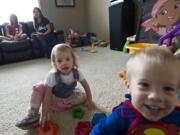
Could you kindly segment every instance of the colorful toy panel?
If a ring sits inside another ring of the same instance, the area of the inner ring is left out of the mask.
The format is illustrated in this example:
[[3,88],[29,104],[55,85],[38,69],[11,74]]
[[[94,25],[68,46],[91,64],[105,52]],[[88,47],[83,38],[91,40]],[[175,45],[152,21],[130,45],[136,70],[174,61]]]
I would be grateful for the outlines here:
[[72,112],[72,117],[78,119],[82,119],[84,117],[85,113],[85,111],[83,109],[79,108],[75,108]]
[[50,120],[48,120],[47,122],[46,120],[44,127],[40,126],[38,127],[36,131],[36,135],[57,135],[59,128],[59,126],[55,123]]
[[91,130],[91,125],[90,121],[81,121],[77,123],[77,125],[75,129],[75,135],[89,135]]

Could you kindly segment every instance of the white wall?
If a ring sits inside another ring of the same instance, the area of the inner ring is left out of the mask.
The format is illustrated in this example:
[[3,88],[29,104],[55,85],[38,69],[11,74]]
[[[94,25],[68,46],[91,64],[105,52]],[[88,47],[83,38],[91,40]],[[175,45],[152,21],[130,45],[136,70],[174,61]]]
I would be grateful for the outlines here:
[[56,7],[55,4],[55,0],[39,0],[41,5],[42,11],[46,17],[48,17],[55,25],[58,29],[62,29],[66,31],[70,27],[80,30],[80,32],[93,32],[97,34],[98,38],[104,40],[109,41],[109,25],[108,6],[108,0],[75,0],[75,7],[73,8],[64,8]]
[[67,31],[67,29],[71,27],[72,28],[78,29],[79,31],[83,33],[87,31],[87,12],[86,8],[87,4],[86,5],[86,0],[75,0],[75,7],[56,7],[55,4],[55,0],[40,0],[40,6],[44,15],[51,21],[54,23],[55,27],[59,29],[64,29],[62,30]]
[[88,30],[92,32],[95,32],[98,36],[99,39],[103,39],[107,41],[109,41],[109,19],[108,6],[109,4],[108,0],[88,0],[87,7],[88,5],[87,9],[88,9],[87,13],[88,19]]

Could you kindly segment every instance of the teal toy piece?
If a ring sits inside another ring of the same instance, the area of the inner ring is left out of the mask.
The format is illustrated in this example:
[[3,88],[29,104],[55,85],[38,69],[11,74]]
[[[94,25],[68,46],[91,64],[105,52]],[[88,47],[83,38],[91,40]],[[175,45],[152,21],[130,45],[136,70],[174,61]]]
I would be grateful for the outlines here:
[[83,109],[79,108],[75,108],[72,112],[72,117],[78,119],[82,119],[84,117],[85,113],[85,111]]

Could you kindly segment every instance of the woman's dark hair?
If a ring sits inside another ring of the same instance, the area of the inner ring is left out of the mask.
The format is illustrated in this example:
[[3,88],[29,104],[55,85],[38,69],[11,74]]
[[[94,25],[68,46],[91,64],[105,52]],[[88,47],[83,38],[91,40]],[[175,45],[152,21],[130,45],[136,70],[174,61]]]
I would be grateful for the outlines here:
[[[18,19],[16,15],[15,14],[11,14],[10,17],[10,22],[11,26],[19,27],[18,26]],[[15,24],[12,19],[12,18],[15,18]]]
[[[42,13],[40,8],[36,7],[33,9],[33,14],[36,9],[39,13],[41,19],[42,18],[44,17]],[[37,18],[33,17],[34,23],[34,27],[37,31],[38,27],[38,22]]]

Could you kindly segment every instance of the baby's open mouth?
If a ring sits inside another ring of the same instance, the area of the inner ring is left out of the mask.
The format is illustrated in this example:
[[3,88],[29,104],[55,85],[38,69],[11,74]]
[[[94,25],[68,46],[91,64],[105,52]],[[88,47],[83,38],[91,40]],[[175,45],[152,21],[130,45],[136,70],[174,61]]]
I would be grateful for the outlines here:
[[168,16],[168,20],[173,20],[175,18],[172,16]]
[[63,67],[63,70],[68,70],[70,68],[66,67]]
[[153,115],[157,115],[162,111],[163,111],[164,108],[159,106],[151,105],[144,105],[147,110]]

